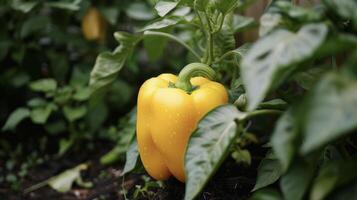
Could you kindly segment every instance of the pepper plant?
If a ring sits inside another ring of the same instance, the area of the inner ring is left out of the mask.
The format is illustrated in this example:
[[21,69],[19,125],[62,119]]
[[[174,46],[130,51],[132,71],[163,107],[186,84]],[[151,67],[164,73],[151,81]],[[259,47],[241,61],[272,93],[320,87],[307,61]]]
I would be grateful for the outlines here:
[[[142,40],[147,46],[149,41],[159,51],[163,49],[168,39],[177,42],[187,49],[187,63],[198,62],[205,66],[205,72],[213,69],[217,77],[216,81],[225,84],[229,91],[229,103],[218,107],[206,114],[198,123],[196,128],[190,135],[185,153],[184,163],[186,183],[185,200],[196,198],[230,153],[234,159],[249,163],[251,156],[250,151],[244,151],[243,141],[247,139],[254,127],[264,126],[258,119],[262,117],[268,118],[273,128],[265,131],[269,140],[259,142],[261,148],[267,151],[266,157],[261,161],[255,186],[252,190],[257,192],[253,194],[253,199],[305,199],[323,199],[333,192],[336,198],[352,198],[357,179],[355,154],[357,149],[354,134],[357,127],[356,59],[357,53],[357,18],[354,11],[357,7],[356,0],[326,0],[311,8],[300,7],[288,1],[271,1],[260,21],[259,31],[260,37],[256,42],[236,47],[235,35],[257,24],[253,19],[239,15],[253,1],[223,0],[180,0],[178,1],[158,1],[155,8],[161,17],[133,33],[117,32],[113,35],[120,44],[114,51],[100,54],[91,73],[90,84],[92,95],[99,94],[113,82],[129,57],[135,52],[135,48]],[[138,163],[137,141],[134,140],[127,153],[127,162],[124,169],[124,174],[134,170]],[[192,88],[186,76],[186,84],[177,83],[168,86],[183,89],[190,93]],[[161,122],[168,126],[174,126],[175,121],[167,119]],[[190,75],[203,76],[212,79],[207,73],[194,73]],[[166,171],[158,169],[155,173],[159,176]],[[336,190],[344,186],[343,193]],[[183,68],[179,76],[183,73],[188,68]],[[258,138],[250,136],[252,142]],[[189,33],[190,37],[184,37],[185,33]],[[203,101],[212,101],[208,98]]]

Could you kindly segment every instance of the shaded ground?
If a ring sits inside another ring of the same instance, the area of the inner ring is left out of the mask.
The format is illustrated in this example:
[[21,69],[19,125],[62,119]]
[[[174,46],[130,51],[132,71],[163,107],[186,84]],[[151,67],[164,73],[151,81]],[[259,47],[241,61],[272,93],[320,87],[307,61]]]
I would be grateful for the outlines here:
[[[128,199],[133,199],[132,195],[137,185],[143,185],[144,181],[140,175],[134,175],[126,176],[124,180],[120,177],[122,166],[120,163],[107,167],[101,166],[98,162],[99,157],[107,150],[103,150],[97,154],[91,154],[92,158],[88,158],[88,152],[78,155],[69,155],[62,159],[45,163],[30,171],[28,175],[23,182],[21,191],[17,192],[12,191],[4,186],[0,186],[0,199],[13,200],[21,199],[32,200],[46,200],[50,199],[73,200],[101,199],[110,200],[116,200],[125,199],[123,194],[123,189],[129,190]],[[255,182],[256,170],[260,161],[264,155],[265,149],[259,149],[255,146],[250,149],[253,156],[252,165],[247,167],[237,165],[234,160],[228,158],[221,168],[206,187],[198,199],[207,200],[231,200],[247,199]],[[59,193],[47,186],[27,194],[22,191],[30,186],[47,179],[65,170],[89,160],[90,164],[88,170],[83,171],[82,177],[86,181],[91,181],[94,187],[87,189],[81,188],[76,185],[67,193],[63,194]],[[154,189],[141,195],[138,199],[177,200],[183,199],[184,191],[184,185],[174,179],[170,179],[163,184],[165,184],[163,188]]]

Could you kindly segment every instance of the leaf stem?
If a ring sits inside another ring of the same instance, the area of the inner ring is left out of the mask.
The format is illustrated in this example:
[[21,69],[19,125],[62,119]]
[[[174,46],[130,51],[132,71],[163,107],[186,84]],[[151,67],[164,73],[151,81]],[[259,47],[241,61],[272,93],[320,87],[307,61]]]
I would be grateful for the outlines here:
[[187,44],[177,37],[173,35],[167,33],[154,31],[145,31],[144,34],[145,36],[149,35],[150,36],[158,36],[167,38],[175,41],[183,46],[192,53],[197,60],[200,61],[201,58],[200,57],[198,53],[194,50]]
[[266,109],[264,110],[258,110],[247,113],[246,117],[245,118],[245,119],[249,119],[257,116],[266,115],[279,115],[283,113],[283,111],[271,109]]
[[218,58],[218,60],[213,63],[219,63],[220,62],[225,58],[231,55],[231,54],[235,54],[234,53],[231,49],[231,51],[228,51],[222,55],[222,56]]

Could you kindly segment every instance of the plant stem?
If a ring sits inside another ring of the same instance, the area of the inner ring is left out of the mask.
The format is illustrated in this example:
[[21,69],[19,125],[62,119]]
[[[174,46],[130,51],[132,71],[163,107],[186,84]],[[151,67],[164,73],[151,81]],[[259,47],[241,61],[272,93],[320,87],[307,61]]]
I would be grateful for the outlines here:
[[145,30],[144,35],[154,36],[158,36],[167,38],[175,41],[183,46],[192,53],[197,60],[200,61],[201,58],[200,57],[198,53],[194,50],[187,44],[180,39],[175,36],[172,35],[167,33],[162,32],[150,31],[146,31]]
[[[199,12],[200,11],[195,11],[195,12],[199,19],[200,24],[200,28],[203,34],[207,37],[208,37],[209,33],[205,30],[204,25],[203,19],[202,18]],[[207,53],[205,53],[203,59],[202,57],[201,62],[206,63],[207,63],[207,59],[208,57]]]
[[213,45],[214,47],[213,42],[213,32],[212,28],[211,23],[208,16],[206,12],[205,11],[205,15],[209,30],[208,36],[207,39],[207,47],[208,55],[208,59],[206,63],[207,65],[211,65],[212,64],[213,56],[214,58]]
[[270,114],[274,115],[278,115],[283,113],[282,111],[278,110],[271,109],[267,109],[265,110],[259,110],[253,111],[249,113],[247,113],[247,117],[246,115],[245,119],[249,119],[257,116],[264,115],[270,115]]
[[213,34],[211,33],[209,33],[208,38],[208,45],[209,43],[208,50],[208,56],[207,65],[211,65],[212,64],[213,56],[214,58],[213,51]]

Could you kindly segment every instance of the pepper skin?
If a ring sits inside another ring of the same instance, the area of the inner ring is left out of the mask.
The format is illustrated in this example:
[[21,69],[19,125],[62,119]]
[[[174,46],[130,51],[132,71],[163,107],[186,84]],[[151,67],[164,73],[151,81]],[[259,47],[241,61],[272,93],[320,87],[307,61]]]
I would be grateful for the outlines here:
[[214,82],[202,77],[195,77],[190,79],[191,84],[197,88],[190,94],[183,90],[178,88],[169,87],[169,82],[176,83],[177,76],[170,74],[162,74],[159,76],[148,80],[140,87],[138,98],[137,121],[137,138],[140,156],[144,166],[149,175],[158,180],[166,180],[172,175],[182,182],[185,182],[184,161],[184,156],[186,148],[190,135],[195,129],[199,120],[209,111],[218,106],[228,102],[228,97],[226,89],[220,83]]

